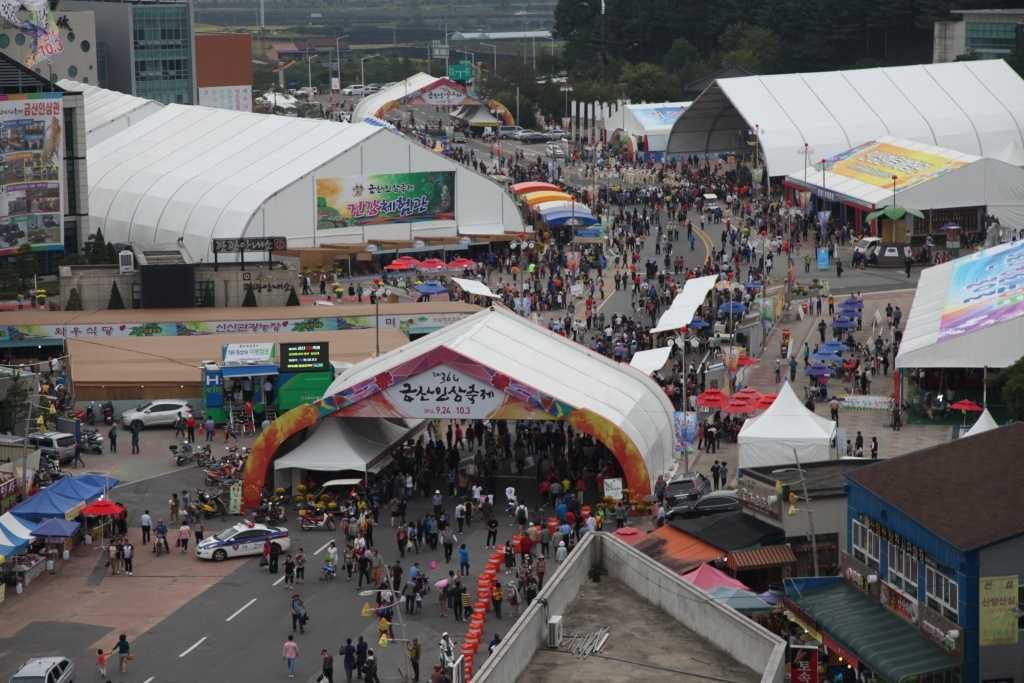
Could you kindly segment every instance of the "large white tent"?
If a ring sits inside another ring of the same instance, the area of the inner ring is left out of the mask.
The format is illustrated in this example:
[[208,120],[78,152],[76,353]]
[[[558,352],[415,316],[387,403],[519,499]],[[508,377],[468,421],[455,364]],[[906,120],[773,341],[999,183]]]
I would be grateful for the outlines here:
[[691,102],[662,102],[658,103],[624,104],[603,122],[609,139],[616,130],[622,130],[638,142],[638,148],[643,152],[643,144],[646,140],[646,151],[660,155],[665,152],[673,125],[683,112],[690,106]]
[[1024,169],[1000,160],[978,156],[909,140],[887,136],[868,142],[828,159],[824,165],[817,163],[785,178],[786,185],[837,201],[858,205],[869,210],[893,204],[895,175],[895,204],[902,207],[923,210],[972,207],[985,207],[987,213],[998,217],[1003,224],[1024,227]]
[[[183,244],[195,261],[211,261],[213,238],[285,236],[290,247],[303,247],[511,233],[524,231],[521,214],[509,193],[492,179],[426,148],[392,130],[367,123],[343,123],[171,104],[89,149],[88,172],[91,226],[102,230],[108,241],[140,244]],[[317,178],[359,181],[369,175],[420,172],[454,171],[454,220],[390,223],[317,229]]]
[[895,363],[897,368],[1000,368],[1010,366],[1024,355],[1024,347],[1020,342],[1024,336],[1024,284],[1019,277],[1020,264],[1024,262],[1024,242],[1013,242],[993,247],[925,269],[921,273]]
[[466,362],[476,363],[580,410],[590,411],[628,437],[644,461],[652,490],[657,476],[671,472],[674,466],[673,406],[656,382],[641,373],[593,352],[522,317],[501,306],[494,306],[394,350],[356,365],[332,383],[324,396],[338,395],[350,391],[367,381],[387,374],[396,367],[441,351],[453,352]]
[[81,92],[85,101],[86,140],[88,149],[116,133],[129,127],[161,109],[163,105],[157,101],[146,99],[68,79],[62,79],[57,83],[62,89],[72,92]]
[[1024,81],[1002,60],[971,61],[813,73],[786,74],[718,79],[708,86],[675,123],[668,144],[668,154],[696,154],[730,152],[745,148],[749,135],[757,136],[770,176],[799,175],[808,162],[830,157],[869,141],[889,135],[980,156],[998,156],[1010,142],[1024,143]]
[[288,454],[274,461],[274,469],[279,470],[292,468],[315,471],[352,471],[377,473],[390,462],[389,448],[411,436],[421,425],[421,421],[409,421],[368,418],[354,419],[328,418],[319,423],[305,440]]
[[836,430],[836,422],[818,416],[803,405],[787,381],[782,387],[772,405],[760,415],[746,420],[738,435],[739,455],[738,468],[769,466],[796,466],[795,450],[801,464],[831,459],[830,449]]

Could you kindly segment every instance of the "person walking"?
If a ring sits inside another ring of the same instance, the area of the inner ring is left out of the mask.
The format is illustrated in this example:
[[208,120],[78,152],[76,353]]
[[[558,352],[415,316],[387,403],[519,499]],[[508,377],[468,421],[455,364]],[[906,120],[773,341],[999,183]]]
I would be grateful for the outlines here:
[[298,628],[299,634],[304,633],[304,625],[308,619],[308,615],[306,609],[302,600],[298,593],[293,593],[290,605],[290,613],[293,633]]
[[118,431],[117,426],[115,423],[108,432],[109,448],[110,454],[117,453],[117,439]]
[[80,441],[76,441],[73,459],[71,463],[71,467],[79,467],[77,466],[86,467],[81,455],[81,445]]
[[369,649],[367,653],[366,661],[364,666],[365,670],[365,679],[367,683],[381,683],[377,673],[378,671],[378,666],[376,658],[372,649]]
[[417,638],[413,638],[411,643],[407,645],[408,654],[413,674],[413,683],[418,683],[419,679],[419,666],[422,648]]
[[333,683],[333,674],[334,658],[324,647],[321,651],[321,674],[320,681],[328,683]]
[[142,545],[148,545],[150,541],[152,528],[153,524],[151,516],[147,508],[141,516],[140,523],[142,534]]
[[362,679],[364,674],[369,650],[368,645],[360,634],[356,646],[356,660],[357,678]]
[[503,601],[503,592],[500,583],[496,581],[492,591],[492,604],[496,618],[500,620],[502,618],[501,613],[501,608]]
[[299,648],[292,634],[289,634],[282,648],[282,656],[286,663],[288,675],[289,678],[295,678],[295,674],[297,669],[297,661],[299,657]]
[[130,541],[126,540],[123,546],[122,553],[123,564],[124,570],[129,576],[133,576],[133,566],[134,546]]
[[179,528],[177,544],[180,550],[181,554],[186,554],[191,536],[191,528],[189,527],[187,522],[183,522]]
[[458,554],[460,570],[460,576],[469,576],[470,570],[470,565],[469,552],[464,542],[458,550]]
[[284,566],[284,585],[286,588],[290,588],[294,587],[295,563],[292,554],[288,553],[285,555]]
[[139,436],[141,429],[138,421],[134,421],[130,429],[131,431],[131,454],[139,454],[140,452]]
[[343,666],[346,677],[346,683],[352,683],[354,673],[356,669],[356,649],[352,642],[352,638],[347,638],[345,644],[339,649],[339,653],[343,658]]
[[119,638],[114,648],[118,655],[119,673],[126,673],[128,661],[132,658],[131,653],[131,648],[126,635],[122,633]]
[[169,519],[170,523],[177,523],[180,509],[180,501],[177,493],[172,493],[171,497],[168,501],[169,509]]

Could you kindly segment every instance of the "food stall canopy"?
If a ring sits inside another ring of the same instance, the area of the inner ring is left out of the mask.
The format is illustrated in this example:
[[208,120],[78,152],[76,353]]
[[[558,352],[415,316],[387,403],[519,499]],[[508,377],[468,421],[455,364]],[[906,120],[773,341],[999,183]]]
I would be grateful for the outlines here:
[[462,278],[453,278],[450,279],[466,292],[473,295],[491,298],[500,299],[499,295],[494,293],[485,283],[479,281]]
[[22,539],[14,537],[9,537],[0,530],[0,563],[6,558],[16,554],[27,548],[29,543],[28,539]]
[[28,543],[31,537],[31,532],[35,527],[37,523],[17,517],[10,511],[0,515],[0,531],[9,539],[19,543],[23,542]]
[[304,442],[289,453],[274,462],[274,470],[293,468],[317,471],[356,471],[375,474],[385,467],[390,460],[389,451],[393,446],[413,436],[426,423],[418,420],[393,420],[378,418],[327,418],[317,426]]
[[66,476],[49,486],[47,490],[72,498],[88,502],[102,495],[118,484],[118,480],[100,475],[84,475],[77,477]]
[[532,207],[542,214],[548,211],[559,209],[571,212],[592,214],[591,208],[587,205],[577,201],[556,200],[552,201],[542,202]]
[[721,587],[734,588],[742,590],[749,590],[749,587],[731,576],[707,563],[703,563],[700,567],[692,571],[681,575],[683,579],[703,590],[708,591],[714,588]]
[[[1024,347],[1012,340],[1024,339],[1024,283],[1017,275],[1018,265],[1024,257],[1024,242],[1018,241],[996,246],[922,270],[895,363],[897,368],[1006,368],[1024,356]],[[1000,283],[1000,287],[988,286],[992,281]]]
[[772,405],[760,415],[746,420],[738,435],[739,451],[739,469],[761,466],[795,466],[794,448],[798,454],[801,465],[830,459],[830,445],[836,430],[836,423],[817,415],[806,408],[799,399],[787,380],[782,387]]
[[16,506],[9,511],[26,520],[37,522],[52,517],[64,518],[67,514],[81,509],[84,505],[84,499],[77,497],[66,496],[47,487]]
[[49,518],[41,523],[32,533],[32,536],[39,538],[67,538],[72,536],[77,532],[80,527],[79,522],[66,520],[58,518]]
[[630,365],[645,374],[649,375],[663,368],[667,362],[672,350],[670,346],[665,346],[635,353],[630,361]]
[[661,316],[656,327],[649,331],[655,333],[670,331],[677,331],[686,326],[692,321],[697,310],[703,303],[719,278],[718,274],[701,277],[687,280],[682,291],[676,296],[671,305]]

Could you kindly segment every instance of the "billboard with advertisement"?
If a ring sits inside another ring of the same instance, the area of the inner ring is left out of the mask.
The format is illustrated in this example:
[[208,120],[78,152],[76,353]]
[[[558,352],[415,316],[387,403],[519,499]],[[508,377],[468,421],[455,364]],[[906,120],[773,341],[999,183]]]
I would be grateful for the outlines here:
[[1015,575],[1007,576],[981,577],[979,594],[980,616],[979,640],[982,647],[998,645],[1017,645],[1019,637],[1018,618],[1016,612],[1019,600],[1019,578]]
[[443,78],[404,99],[406,104],[452,107],[475,102],[472,98],[468,97],[465,86],[447,78]]
[[234,111],[252,112],[252,85],[199,87],[199,105]]
[[938,340],[943,341],[1009,320],[1024,314],[1024,241],[1006,244],[955,260],[940,323]]
[[969,162],[953,159],[939,154],[911,149],[892,144],[870,141],[830,159],[828,172],[889,190],[893,188],[893,176],[896,176],[895,186],[897,190],[904,190],[937,177],[947,172],[965,166]]
[[645,107],[647,106],[629,107],[631,113],[644,128],[649,130],[656,129],[671,128],[687,107],[679,105],[675,106]]
[[0,213],[0,255],[13,254],[25,244],[33,251],[63,250],[63,200],[62,196],[64,139],[62,93],[32,93],[0,96]]
[[355,226],[447,220],[455,220],[455,171],[429,171],[358,176],[324,177],[316,178],[317,230],[325,230]]

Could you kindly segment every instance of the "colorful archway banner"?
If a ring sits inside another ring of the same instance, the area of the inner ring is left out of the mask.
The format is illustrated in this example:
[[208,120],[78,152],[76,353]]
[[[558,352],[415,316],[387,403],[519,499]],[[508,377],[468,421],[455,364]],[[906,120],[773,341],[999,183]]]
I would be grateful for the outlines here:
[[439,347],[333,395],[294,409],[279,417],[256,439],[246,466],[243,502],[248,510],[258,505],[268,469],[282,443],[291,436],[316,424],[326,416],[364,418],[535,420],[566,420],[575,430],[588,434],[608,447],[623,468],[628,485],[635,496],[642,497],[651,494],[651,481],[644,458],[633,442],[619,427],[591,410],[570,405],[517,380],[444,347]]

